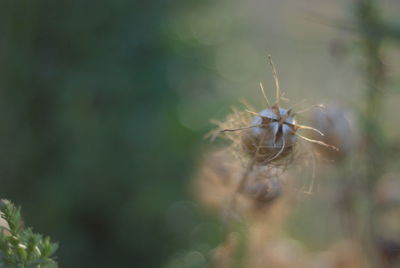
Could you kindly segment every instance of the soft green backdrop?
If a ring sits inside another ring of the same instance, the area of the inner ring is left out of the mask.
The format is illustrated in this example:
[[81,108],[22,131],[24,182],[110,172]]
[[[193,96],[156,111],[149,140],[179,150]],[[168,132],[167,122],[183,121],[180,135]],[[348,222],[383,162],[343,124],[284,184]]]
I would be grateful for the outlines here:
[[[96,1],[2,0],[0,4],[0,195],[22,206],[26,222],[39,232],[47,234],[60,243],[58,258],[61,267],[160,267],[168,263],[174,267],[174,256],[186,256],[186,266],[201,266],[205,261],[198,252],[210,250],[217,243],[219,230],[213,220],[204,217],[193,202],[187,189],[203,144],[203,134],[211,128],[208,120],[213,117],[221,118],[239,97],[247,97],[256,105],[262,104],[257,82],[264,81],[270,93],[272,84],[269,68],[265,60],[267,52],[273,54],[282,77],[282,84],[289,97],[314,103],[326,99],[342,99],[346,104],[357,105],[359,85],[354,75],[352,57],[335,62],[329,53],[332,40],[338,39],[339,43],[348,36],[311,18],[316,12],[324,17],[346,18],[347,1],[295,1],[208,1],[180,0],[130,1],[126,0]],[[196,248],[196,254],[184,253],[191,248]]]

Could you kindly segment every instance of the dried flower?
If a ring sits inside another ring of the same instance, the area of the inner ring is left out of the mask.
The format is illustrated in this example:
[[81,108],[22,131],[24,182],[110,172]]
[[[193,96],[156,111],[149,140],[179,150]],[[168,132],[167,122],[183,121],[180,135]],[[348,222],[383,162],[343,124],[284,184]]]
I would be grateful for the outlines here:
[[261,165],[280,160],[285,158],[292,153],[297,140],[297,138],[295,134],[296,130],[294,118],[294,115],[291,110],[284,109],[277,106],[275,106],[271,109],[262,110],[257,116],[253,117],[251,125],[255,127],[245,130],[242,134],[242,138],[243,148],[248,155],[255,158],[256,163]]
[[338,149],[322,141],[308,138],[299,134],[297,130],[302,129],[311,130],[323,136],[322,132],[309,126],[297,124],[295,120],[295,112],[291,109],[281,108],[280,103],[283,98],[280,92],[280,87],[275,66],[272,61],[269,55],[269,60],[272,67],[272,71],[276,89],[276,99],[272,107],[266,95],[262,84],[260,82],[260,87],[268,107],[257,114],[248,104],[248,109],[241,112],[234,110],[233,114],[228,116],[224,122],[213,121],[220,127],[214,133],[213,137],[222,132],[228,140],[232,141],[233,148],[244,153],[252,159],[252,165],[268,165],[273,164],[277,166],[281,165],[286,166],[292,158],[295,146],[297,142],[298,138],[336,150]]

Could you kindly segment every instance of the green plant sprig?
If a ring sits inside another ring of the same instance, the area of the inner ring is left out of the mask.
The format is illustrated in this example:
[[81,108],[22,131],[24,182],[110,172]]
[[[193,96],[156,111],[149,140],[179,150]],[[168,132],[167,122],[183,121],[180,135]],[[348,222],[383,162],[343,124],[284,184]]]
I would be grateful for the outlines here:
[[34,233],[31,228],[25,228],[23,222],[20,211],[20,208],[15,207],[9,200],[1,200],[0,205],[0,216],[5,220],[4,224],[0,228],[0,267],[9,268],[53,268],[58,267],[53,256],[59,246],[55,243],[52,243],[49,237],[45,237],[40,234]]

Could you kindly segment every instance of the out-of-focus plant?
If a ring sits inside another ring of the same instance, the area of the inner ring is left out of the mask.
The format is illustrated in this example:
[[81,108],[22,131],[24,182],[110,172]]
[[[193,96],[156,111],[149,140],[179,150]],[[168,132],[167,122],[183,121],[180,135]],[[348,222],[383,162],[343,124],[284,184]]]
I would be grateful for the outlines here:
[[[360,0],[355,3],[352,23],[343,28],[350,31],[357,37],[357,49],[362,55],[362,62],[360,66],[365,84],[365,94],[359,114],[359,120],[348,120],[345,107],[328,107],[311,120],[316,128],[301,126],[306,129],[324,133],[324,137],[316,138],[311,142],[328,145],[321,149],[331,148],[319,152],[321,156],[330,160],[338,178],[332,183],[336,188],[329,188],[328,193],[339,208],[339,213],[347,222],[342,226],[346,231],[341,238],[335,237],[333,243],[324,245],[326,252],[312,252],[297,245],[295,240],[286,239],[283,230],[284,218],[272,213],[287,196],[287,180],[280,180],[281,173],[271,173],[272,169],[287,167],[290,162],[280,161],[290,159],[296,142],[296,124],[293,110],[282,109],[277,105],[257,113],[248,105],[248,111],[241,112],[236,111],[223,122],[217,122],[227,139],[233,142],[232,151],[241,157],[235,161],[226,150],[210,156],[213,160],[205,164],[198,177],[197,184],[200,201],[214,209],[224,209],[224,204],[229,203],[229,195],[233,193],[236,197],[237,212],[244,223],[247,234],[242,238],[232,230],[228,231],[225,242],[216,249],[215,267],[235,267],[241,265],[245,267],[398,267],[400,256],[400,244],[397,235],[388,236],[384,226],[387,216],[387,211],[398,205],[393,195],[398,185],[392,179],[396,176],[391,175],[389,182],[381,181],[390,170],[397,143],[387,138],[383,125],[386,89],[388,85],[387,69],[384,52],[388,40],[399,40],[400,29],[393,23],[386,21],[380,10],[378,2],[373,0]],[[245,247],[245,254],[238,258],[240,245]],[[340,148],[338,152],[332,150],[330,144]],[[285,202],[285,209],[291,208],[290,202]],[[326,174],[334,174],[328,168]],[[276,258],[281,254],[284,258]]]
[[[193,118],[198,116],[192,106],[198,99],[194,91],[180,90],[183,85],[193,84],[204,79],[211,51],[202,47],[191,34],[192,25],[197,17],[207,20],[201,11],[209,7],[210,1],[138,1],[122,0],[89,2],[89,1],[6,0],[0,2],[0,163],[1,183],[0,196],[6,196],[23,207],[25,218],[39,230],[43,230],[62,245],[57,252],[59,266],[79,268],[138,267],[159,267],[177,249],[185,246],[190,232],[183,228],[175,232],[173,226],[166,224],[165,211],[176,202],[186,198],[184,189],[202,132],[191,129],[182,124],[180,114]],[[203,87],[212,92],[214,86],[203,83],[196,92],[204,93]],[[181,113],[181,107],[189,102],[190,112]],[[151,163],[158,163],[156,169]]]
[[[355,2],[353,23],[347,25],[343,29],[350,30],[357,38],[356,47],[361,54],[360,70],[363,76],[364,86],[364,98],[359,112],[360,140],[356,142],[358,156],[352,166],[340,165],[340,176],[344,177],[342,190],[340,192],[340,208],[350,221],[348,226],[350,235],[357,240],[363,247],[365,254],[364,266],[379,267],[395,267],[399,264],[400,248],[399,237],[387,237],[384,233],[385,228],[382,224],[382,217],[385,213],[388,203],[382,202],[386,194],[382,188],[381,182],[391,165],[398,155],[396,141],[388,139],[383,124],[385,117],[385,112],[389,80],[387,75],[389,67],[385,64],[388,41],[394,41],[398,43],[400,30],[396,22],[391,22],[386,19],[381,9],[379,1],[371,0],[360,0]],[[348,133],[347,140],[351,138]]]
[[[399,29],[396,30],[395,24],[384,20],[377,1],[371,0],[361,0],[357,2],[356,8],[357,28],[362,51],[365,61],[363,70],[365,79],[365,106],[361,116],[363,127],[362,131],[364,136],[363,147],[364,163],[366,168],[364,174],[363,187],[361,187],[362,195],[366,205],[366,227],[364,239],[369,258],[370,265],[374,267],[382,267],[382,265],[394,266],[393,259],[385,258],[381,260],[380,256],[385,257],[385,249],[381,241],[386,240],[379,225],[380,215],[383,209],[379,205],[374,198],[374,193],[380,178],[384,175],[390,162],[390,143],[392,142],[385,137],[385,133],[382,127],[382,121],[385,103],[385,91],[387,84],[386,67],[384,63],[384,46],[386,41],[391,39],[398,40]],[[394,244],[398,238],[392,236],[391,240]],[[400,253],[397,248],[397,255]]]
[[226,226],[226,241],[217,247],[211,263],[212,267],[291,267],[292,262],[301,267],[310,267],[312,260],[307,260],[306,254],[294,240],[280,235],[283,228],[287,209],[295,198],[296,194],[290,186],[293,182],[286,170],[294,166],[294,160],[304,165],[309,158],[316,160],[310,143],[334,150],[338,148],[318,139],[312,139],[300,131],[309,131],[317,133],[321,138],[324,134],[316,128],[298,123],[295,119],[297,112],[290,108],[286,109],[282,107],[282,102],[287,100],[281,91],[275,66],[269,56],[276,90],[274,103],[271,104],[262,84],[260,86],[267,108],[258,112],[245,102],[246,110],[240,111],[235,109],[224,121],[214,121],[218,127],[211,133],[211,137],[221,136],[230,141],[230,145],[215,154],[209,154],[196,180],[196,186],[199,200],[213,209],[217,208],[222,212]]
[[1,219],[0,236],[0,267],[9,268],[53,268],[58,267],[53,256],[58,247],[57,244],[51,242],[49,237],[44,237],[40,234],[34,233],[31,228],[25,228],[20,213],[20,208],[15,207],[12,203],[6,200],[2,200],[0,206]]

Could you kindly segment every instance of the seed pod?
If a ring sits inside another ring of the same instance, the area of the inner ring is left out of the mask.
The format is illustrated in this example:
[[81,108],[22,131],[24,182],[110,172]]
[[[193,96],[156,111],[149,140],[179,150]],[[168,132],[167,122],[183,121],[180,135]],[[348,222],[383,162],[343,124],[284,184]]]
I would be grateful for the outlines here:
[[285,167],[293,158],[294,148],[298,138],[336,150],[337,148],[317,139],[311,139],[297,133],[297,130],[302,129],[311,130],[323,136],[322,132],[309,126],[296,124],[294,117],[295,113],[290,109],[285,109],[280,107],[280,103],[283,98],[281,95],[276,69],[269,55],[269,60],[272,67],[272,71],[276,90],[275,103],[271,105],[265,93],[262,83],[259,84],[268,108],[263,110],[259,113],[255,112],[246,104],[251,110],[247,110],[243,112],[234,111],[234,113],[228,116],[224,122],[213,121],[220,127],[216,131],[212,132],[210,136],[214,139],[219,133],[224,133],[224,137],[232,142],[232,147],[233,151],[238,151],[237,155],[241,156],[241,154],[251,157],[250,166],[257,165],[271,165]]
[[265,204],[269,203],[274,200],[278,197],[280,196],[282,190],[281,189],[280,181],[278,177],[272,177],[265,180],[254,180],[248,183],[244,189],[244,193],[249,197],[260,204]]
[[319,139],[340,149],[338,150],[332,150],[319,146],[316,149],[326,157],[331,160],[339,161],[344,159],[355,147],[357,143],[356,140],[353,125],[350,119],[349,113],[342,108],[336,105],[329,105],[323,110],[315,110],[311,117],[312,125],[320,130],[325,135]]
[[255,159],[255,164],[264,165],[274,161],[276,162],[287,157],[293,151],[297,138],[295,135],[296,130],[294,116],[291,111],[293,110],[280,108],[276,105],[271,109],[266,109],[262,111],[252,119],[251,125],[256,127],[249,129],[244,132],[242,138],[243,148],[246,153]]

